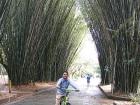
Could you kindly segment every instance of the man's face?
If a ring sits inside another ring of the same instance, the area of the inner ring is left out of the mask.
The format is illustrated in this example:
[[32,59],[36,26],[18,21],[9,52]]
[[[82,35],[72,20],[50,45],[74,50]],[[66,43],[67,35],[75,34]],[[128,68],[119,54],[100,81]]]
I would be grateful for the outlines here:
[[64,72],[63,74],[63,78],[66,79],[68,78],[68,74]]

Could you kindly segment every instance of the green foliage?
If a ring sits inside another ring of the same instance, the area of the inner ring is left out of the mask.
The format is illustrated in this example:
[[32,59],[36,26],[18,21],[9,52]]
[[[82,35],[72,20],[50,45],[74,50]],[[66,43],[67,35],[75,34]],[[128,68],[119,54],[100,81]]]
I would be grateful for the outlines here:
[[7,70],[9,77],[12,81],[12,83],[17,85],[22,84],[27,84],[31,81],[35,82],[36,81],[46,81],[55,80],[60,77],[63,71],[67,69],[74,59],[81,43],[83,38],[82,29],[84,29],[84,25],[83,25],[80,17],[75,17],[75,13],[76,7],[74,0],[67,0],[69,1],[63,0],[12,0],[10,5],[8,7],[10,11],[7,11],[8,15],[3,24],[4,29],[2,33],[5,36],[2,41],[3,41],[2,46],[6,55],[8,64]]
[[[140,38],[139,33],[140,9],[140,5],[139,0],[134,1],[132,0],[113,0],[115,1],[108,0],[102,1],[104,0],[80,0],[79,2],[81,3],[83,14],[85,14],[85,19],[86,19],[96,45],[99,57],[99,62],[101,70],[101,77],[102,81],[105,81],[105,83],[115,83],[115,89],[113,90],[120,91],[127,93],[135,93],[137,90],[138,86],[139,76],[138,77],[140,66],[139,67],[140,62],[140,58],[139,60],[140,55],[139,50],[140,52],[140,44],[139,46]],[[106,73],[105,69],[106,65],[108,67],[110,72]]]
[[2,48],[0,48],[0,63],[3,64],[7,64],[6,60],[6,56]]
[[9,10],[8,6],[10,5],[11,0],[1,0],[0,3],[0,44],[3,37],[4,37],[3,32],[4,28],[3,25],[5,21],[5,20],[7,17],[7,11]]

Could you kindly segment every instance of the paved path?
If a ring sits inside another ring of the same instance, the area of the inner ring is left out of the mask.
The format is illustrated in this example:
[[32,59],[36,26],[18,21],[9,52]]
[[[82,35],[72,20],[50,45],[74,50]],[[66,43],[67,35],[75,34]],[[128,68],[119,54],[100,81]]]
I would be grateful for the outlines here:
[[[86,82],[86,80],[84,79],[79,79],[77,82],[79,87],[81,91],[79,92],[72,92],[70,95],[70,103],[73,105],[112,105],[113,101],[111,100],[106,99],[97,87],[98,86],[96,86],[99,81],[94,79],[93,79],[89,87],[87,87]],[[53,88],[40,93],[41,94],[37,94],[33,96],[31,96],[23,100],[19,100],[19,101],[8,104],[4,104],[7,105],[55,105],[55,89]]]
[[72,105],[112,105],[113,101],[114,100],[110,100],[105,97],[101,92],[98,87],[97,87],[100,82],[100,79],[96,78],[91,78],[91,81],[89,86],[87,86],[86,79],[84,78],[81,79],[81,78],[77,81],[78,85],[78,86],[80,89],[81,90],[80,93],[72,93],[70,97]]

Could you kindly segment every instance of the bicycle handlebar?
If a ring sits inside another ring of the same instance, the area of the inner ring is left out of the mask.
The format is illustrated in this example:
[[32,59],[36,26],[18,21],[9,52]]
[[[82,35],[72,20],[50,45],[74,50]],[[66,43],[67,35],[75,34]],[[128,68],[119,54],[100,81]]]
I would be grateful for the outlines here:
[[66,89],[66,92],[77,91],[77,92],[81,90],[75,89]]
[[[66,90],[66,92],[69,92],[74,91],[79,92],[81,90],[77,89],[66,89],[60,88],[58,89]],[[58,88],[58,87],[57,86],[57,88]]]

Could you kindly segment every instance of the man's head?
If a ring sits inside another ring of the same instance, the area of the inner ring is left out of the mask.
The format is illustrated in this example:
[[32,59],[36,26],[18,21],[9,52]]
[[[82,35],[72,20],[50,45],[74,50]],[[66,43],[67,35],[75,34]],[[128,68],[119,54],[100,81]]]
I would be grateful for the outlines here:
[[68,78],[68,73],[69,72],[65,71],[63,73],[63,78],[66,79]]

